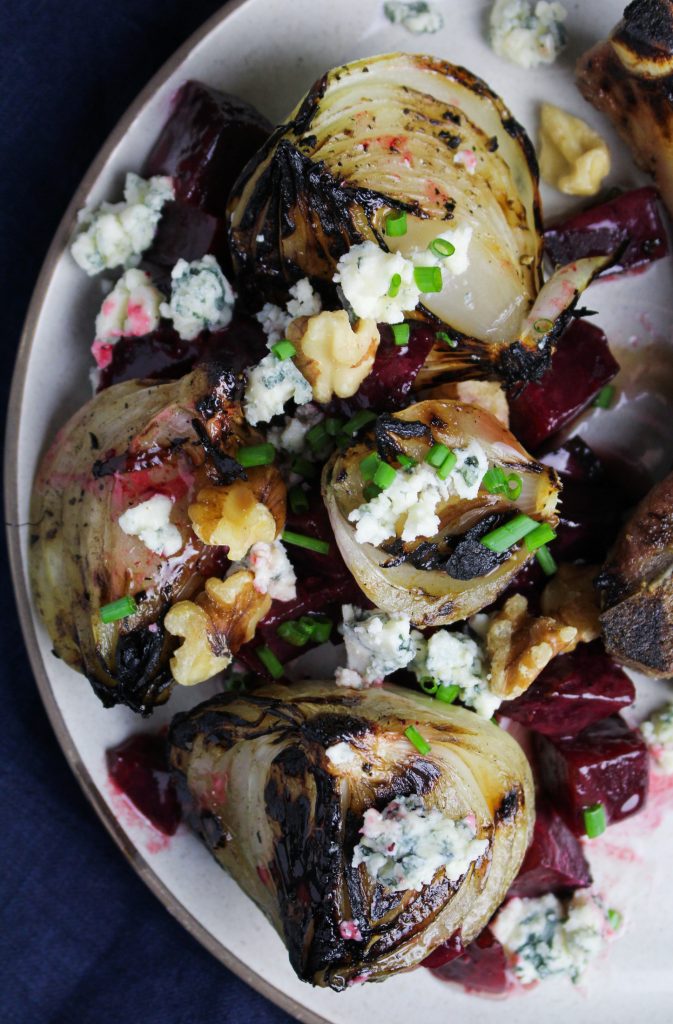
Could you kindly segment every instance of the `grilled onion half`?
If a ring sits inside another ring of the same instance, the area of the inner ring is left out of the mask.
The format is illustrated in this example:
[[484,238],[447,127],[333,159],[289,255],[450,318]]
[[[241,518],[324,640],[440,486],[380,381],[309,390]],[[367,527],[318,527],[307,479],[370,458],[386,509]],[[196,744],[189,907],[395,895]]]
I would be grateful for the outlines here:
[[[505,731],[469,712],[393,686],[356,692],[339,690],[332,682],[306,682],[287,688],[276,685],[248,695],[223,694],[175,717],[169,734],[171,763],[189,819],[217,860],[265,913],[286,944],[294,971],[305,981],[339,990],[357,981],[378,981],[419,964],[434,948],[457,932],[465,945],[481,931],[506,894],[524,856],[534,822],[534,795],[529,765],[520,747]],[[460,877],[450,882],[442,865],[420,889],[394,889],[371,877],[365,864],[352,863],[366,810],[383,808],[399,797],[419,797],[426,812],[434,810],[455,821],[469,819],[484,851]],[[403,733],[412,722],[431,745],[430,752],[421,756]]]
[[[323,497],[340,552],[363,592],[383,611],[406,614],[419,627],[445,625],[468,617],[494,601],[532,555],[522,543],[500,554],[491,553],[479,539],[519,512],[554,526],[560,487],[555,471],[535,461],[504,426],[485,410],[450,400],[426,400],[395,414],[381,416],[368,436],[342,453],[337,453],[323,470]],[[521,479],[521,492],[513,502],[508,495],[488,493],[482,485],[475,498],[465,499],[454,493],[435,509],[441,525],[435,535],[402,542],[403,521],[396,524],[396,535],[379,545],[359,542],[349,515],[367,501],[361,462],[374,451],[390,463],[399,463],[399,455],[423,464],[432,445],[443,445],[450,450],[465,449],[473,442],[479,443],[491,467],[500,467],[507,477],[514,473]]]
[[[187,509],[202,487],[224,488],[246,475],[234,457],[239,445],[260,439],[244,421],[237,398],[238,382],[233,374],[220,368],[199,368],[179,381],[163,384],[140,380],[117,384],[101,392],[70,419],[45,455],[35,482],[32,502],[31,575],[36,604],[50,634],[55,654],[86,676],[105,706],[122,703],[143,714],[167,699],[172,682],[169,661],[177,642],[163,625],[167,610],[178,600],[197,599],[209,578],[224,576],[227,548],[205,545],[194,533]],[[182,547],[170,557],[155,553],[138,538],[121,530],[119,516],[158,493],[171,498],[170,522],[181,531]],[[229,608],[227,614],[208,618],[208,641],[215,656],[233,650],[248,637],[245,618],[252,610]],[[259,501],[268,506],[280,532],[285,520],[285,485],[273,466],[249,471],[247,478]],[[100,608],[129,594],[137,603],[137,611],[117,621],[103,623]]]
[[[603,257],[581,261],[564,270],[550,309],[549,292],[538,306],[535,302],[541,287],[542,234],[536,157],[529,138],[500,99],[482,80],[465,69],[429,56],[395,53],[360,60],[334,69],[321,78],[245,168],[229,199],[230,242],[240,288],[254,301],[261,292],[282,295],[296,278],[308,275],[315,282],[331,282],[339,258],[353,246],[366,240],[410,258],[448,229],[469,234],[469,261],[462,273],[445,273],[442,292],[424,295],[423,305],[406,313],[449,328],[460,343],[456,348],[437,347],[438,372],[451,379],[501,376],[511,382],[541,375],[581,290],[609,261]],[[406,234],[395,238],[386,232],[385,220],[393,210],[407,214]]]

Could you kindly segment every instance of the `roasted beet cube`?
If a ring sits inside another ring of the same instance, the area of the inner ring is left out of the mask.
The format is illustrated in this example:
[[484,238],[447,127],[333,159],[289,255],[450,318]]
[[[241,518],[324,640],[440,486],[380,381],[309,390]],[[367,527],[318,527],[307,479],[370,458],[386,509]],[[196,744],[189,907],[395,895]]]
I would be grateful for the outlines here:
[[228,260],[226,233],[223,220],[199,208],[183,202],[170,202],[165,205],[152,245],[143,256],[142,267],[150,272],[156,284],[168,294],[170,290],[170,273],[176,262],[181,258],[190,262],[212,253],[223,266]]
[[435,969],[443,966],[464,955],[465,951],[461,938],[460,933],[456,932],[447,940],[440,945],[422,961],[422,966],[431,969]]
[[552,359],[550,368],[541,381],[528,383],[518,396],[510,398],[511,429],[526,448],[534,450],[579,414],[592,400],[604,385],[610,381],[620,368],[610,352],[605,334],[597,327],[585,320],[575,319],[561,337]]
[[433,346],[435,338],[434,331],[421,324],[411,324],[408,344],[400,347],[394,343],[390,326],[379,325],[381,339],[372,370],[353,397],[334,404],[335,410],[349,415],[361,408],[371,408],[378,411],[389,411],[406,407],[409,403],[411,391],[417,375]]
[[203,209],[217,217],[224,217],[228,195],[240,172],[270,134],[271,126],[251,105],[236,97],[215,90],[197,81],[188,81],[176,94],[172,111],[149,156],[144,169],[146,175],[164,174],[173,177],[178,199]]
[[564,485],[569,481],[580,483],[606,483],[606,470],[602,461],[580,436],[576,436],[569,439],[558,448],[544,455],[540,461],[556,470],[563,479]]
[[600,640],[589,644],[581,644],[573,652],[554,658],[527,691],[517,698],[501,704],[501,713],[537,732],[552,736],[574,736],[597,721],[618,713],[632,704],[635,698],[635,690],[631,679],[606,654]]
[[564,816],[577,835],[585,835],[584,810],[599,804],[603,805],[608,823],[616,822],[636,813],[644,806],[648,791],[649,769],[647,748],[639,732],[630,728],[620,715],[615,715],[593,724],[574,738],[553,738],[535,735],[538,777],[542,789],[554,805]]
[[469,991],[493,994],[502,994],[512,986],[507,973],[507,963],[504,949],[487,928],[467,947],[462,955],[436,968],[429,964],[435,977],[460,984]]
[[180,806],[169,771],[165,737],[161,735],[140,733],[131,737],[118,746],[107,750],[106,761],[110,778],[118,790],[160,831],[167,835],[173,835],[177,830],[181,817]]
[[649,186],[622,193],[615,198],[590,208],[546,229],[544,237],[545,250],[555,266],[562,266],[583,257],[606,255],[626,244],[616,263],[604,272],[605,277],[631,270],[643,269],[650,263],[668,255],[668,242],[658,203],[659,195],[655,187]]
[[508,897],[536,897],[551,893],[563,895],[579,888],[588,887],[592,881],[589,866],[584,856],[580,842],[558,813],[550,805],[541,804],[536,807],[536,819],[533,837],[518,875],[508,891]]

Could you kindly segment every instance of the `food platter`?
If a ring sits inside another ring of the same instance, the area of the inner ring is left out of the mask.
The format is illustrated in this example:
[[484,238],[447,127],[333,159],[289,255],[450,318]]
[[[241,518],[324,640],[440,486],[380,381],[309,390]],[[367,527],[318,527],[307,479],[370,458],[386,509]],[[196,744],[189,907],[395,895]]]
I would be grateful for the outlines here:
[[[421,971],[340,994],[308,987],[293,976],[282,943],[260,914],[188,831],[182,829],[168,841],[158,836],[109,783],[104,752],[144,725],[125,708],[104,711],[84,681],[51,655],[51,643],[34,612],[26,579],[30,490],[39,457],[57,428],[87,397],[90,328],[101,299],[98,289],[79,272],[65,250],[78,208],[109,196],[127,169],[140,167],[165,118],[173,93],[185,79],[196,78],[249,99],[273,121],[279,121],[316,77],[327,68],[359,56],[396,50],[428,50],[436,55],[466,65],[489,82],[535,138],[539,102],[548,99],[587,119],[608,139],[614,162],[608,185],[633,186],[645,182],[622,143],[574,89],[572,70],[575,58],[614,23],[621,13],[619,3],[568,4],[570,45],[554,67],[524,71],[495,58],[485,38],[487,4],[444,2],[446,28],[434,35],[416,37],[385,20],[378,0],[328,7],[303,0],[289,6],[277,0],[250,0],[226,7],[174,56],[121,120],[78,190],[50,249],[32,301],[18,358],[9,416],[7,472],[8,523],[10,542],[13,571],[25,637],[42,697],[67,758],[100,817],[134,867],[172,913],[215,955],[247,981],[302,1021],[366,1021],[374,1012],[400,1022],[413,1013],[451,1012],[456,1020],[494,1021],[503,1004],[467,995]],[[667,941],[673,898],[666,885],[666,851],[673,851],[673,794],[662,783],[654,789],[646,815],[612,828],[591,850],[595,878],[626,911],[626,932],[578,987],[554,979],[515,999],[518,1019],[559,1021],[571,1013],[579,1023],[602,1018],[625,1022],[645,1010],[652,1022],[669,1020],[673,987]],[[621,364],[618,405],[610,411],[593,410],[582,420],[582,436],[600,452],[640,451],[642,465],[655,476],[664,472],[673,440],[673,360],[670,356],[673,268],[670,257],[638,275],[592,286],[587,299]],[[153,728],[210,694],[208,683],[194,690],[180,690],[153,718]],[[636,719],[657,702],[658,683],[640,685]],[[548,189],[543,195],[547,215],[563,212],[571,201]]]

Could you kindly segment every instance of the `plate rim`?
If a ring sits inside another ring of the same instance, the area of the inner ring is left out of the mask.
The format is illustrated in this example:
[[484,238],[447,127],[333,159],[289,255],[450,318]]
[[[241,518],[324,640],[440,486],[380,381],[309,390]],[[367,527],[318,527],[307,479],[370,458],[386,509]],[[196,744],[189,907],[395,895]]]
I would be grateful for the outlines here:
[[72,221],[120,141],[157,92],[184,61],[190,52],[249,0],[228,0],[182,43],[149,80],[118,120],[86,171],[60,220],[45,256],[30,298],[15,358],[6,417],[3,472],[5,527],[11,577],[23,640],[42,704],[66,760],[88,802],[132,868],[168,912],[216,959],[257,992],[304,1024],[330,1024],[329,1020],[285,993],[219,943],[170,890],[131,841],[102,797],[89,772],[81,760],[53,694],[46,666],[38,647],[28,583],[24,569],[20,538],[18,479],[19,431],[29,360],[39,317],[58,262],[70,238]]

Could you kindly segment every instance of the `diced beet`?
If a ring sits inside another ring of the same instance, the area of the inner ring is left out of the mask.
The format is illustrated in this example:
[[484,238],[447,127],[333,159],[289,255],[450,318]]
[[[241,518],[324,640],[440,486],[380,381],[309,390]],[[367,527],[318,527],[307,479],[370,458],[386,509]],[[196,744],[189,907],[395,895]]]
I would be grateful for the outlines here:
[[162,209],[162,213],[152,245],[143,256],[142,267],[150,273],[158,287],[168,294],[170,290],[170,273],[176,262],[181,258],[190,262],[212,253],[224,268],[228,258],[226,231],[223,220],[197,207],[179,201],[167,203]]
[[537,755],[538,778],[542,789],[568,822],[577,835],[585,834],[583,810],[597,804],[604,805],[608,823],[616,822],[634,814],[643,808],[647,796],[649,780],[649,769],[647,748],[639,732],[630,728],[620,715],[615,715],[593,724],[573,738],[549,738],[536,733],[534,741]]
[[590,870],[579,841],[558,813],[550,805],[538,804],[533,837],[518,875],[510,887],[508,897],[536,897],[551,893],[564,895],[579,888],[589,887],[592,881]]
[[564,482],[571,481],[579,483],[603,483],[606,479],[606,473],[604,463],[579,435],[567,440],[563,445],[541,457],[540,461],[544,464],[553,468],[560,474]]
[[236,316],[226,328],[213,332],[204,332],[191,341],[183,341],[172,328],[163,326],[153,333],[140,337],[123,337],[112,347],[112,361],[101,373],[100,390],[120,382],[138,378],[177,379],[192,369],[197,363],[210,361],[222,363],[234,372],[240,372],[247,366],[259,360],[267,351],[265,334],[256,320]]
[[106,750],[106,759],[109,775],[114,784],[159,831],[169,836],[175,834],[181,819],[181,810],[169,769],[165,737],[155,734],[136,734],[117,746]]
[[551,361],[550,369],[540,381],[528,383],[520,394],[510,399],[511,430],[527,449],[534,450],[578,415],[616,374],[620,368],[609,350],[606,336],[599,328],[582,319],[575,319],[561,337]]
[[487,928],[466,949],[463,955],[437,968],[431,968],[434,976],[442,980],[459,983],[468,991],[493,994],[502,994],[511,987],[511,981],[507,973],[507,961],[503,948]]
[[668,255],[668,241],[658,204],[659,195],[655,187],[649,186],[620,194],[615,198],[585,210],[545,230],[544,239],[545,251],[555,266],[562,266],[584,257],[610,254],[626,241],[626,245],[617,262],[602,275],[608,277],[627,271],[643,269],[650,263]]
[[443,966],[464,955],[465,949],[462,943],[460,932],[456,932],[447,940],[440,945],[422,961],[422,966],[431,969],[436,969]]
[[404,408],[409,404],[411,391],[416,377],[434,344],[435,335],[433,330],[421,324],[410,323],[410,334],[408,346],[398,346],[394,343],[391,328],[385,324],[378,325],[381,339],[371,373],[367,376],[354,396],[346,400],[334,403],[334,410],[349,415],[360,408],[371,408],[377,411],[389,411]]
[[537,732],[552,736],[574,736],[597,721],[617,714],[632,704],[635,698],[634,685],[624,671],[613,662],[605,652],[601,640],[579,645],[575,651],[554,658],[528,690],[515,699],[501,704],[501,713]]
[[201,208],[217,217],[224,217],[228,195],[235,181],[246,164],[269,136],[272,126],[249,104],[236,97],[215,90],[197,81],[187,81],[175,96],[172,111],[147,160],[145,167],[145,175],[165,174],[173,178],[178,199]]

